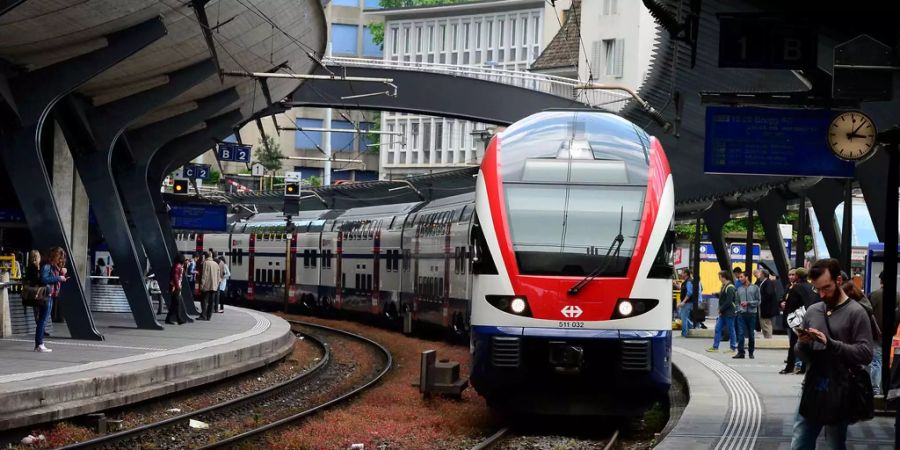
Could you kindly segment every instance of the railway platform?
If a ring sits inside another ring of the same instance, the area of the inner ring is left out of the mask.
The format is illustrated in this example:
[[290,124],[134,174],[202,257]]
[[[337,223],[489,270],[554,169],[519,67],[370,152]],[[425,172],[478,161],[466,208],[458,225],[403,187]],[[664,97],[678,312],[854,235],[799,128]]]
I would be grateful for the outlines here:
[[198,321],[182,325],[166,325],[163,331],[137,329],[130,314],[114,313],[94,313],[96,328],[106,337],[104,341],[86,341],[70,339],[64,324],[54,324],[52,336],[45,339],[45,344],[53,349],[52,353],[33,353],[33,335],[16,335],[0,339],[0,402],[0,431],[80,415],[137,402],[208,383],[256,368],[284,357],[291,351],[295,340],[289,324],[282,319],[269,314],[227,306],[225,314],[214,314],[212,321]]
[[[789,449],[795,415],[800,399],[801,375],[783,375],[778,373],[784,366],[786,350],[757,348],[754,359],[733,359],[731,353],[709,353],[705,350],[710,347],[711,339],[684,338],[676,336],[673,343],[673,363],[686,379],[690,398],[677,423],[655,448],[669,450],[692,449]],[[873,420],[852,425],[848,429],[848,449],[892,449],[894,444],[894,418],[876,416]],[[819,445],[824,449],[824,441],[820,435]],[[728,349],[727,340],[721,348]]]

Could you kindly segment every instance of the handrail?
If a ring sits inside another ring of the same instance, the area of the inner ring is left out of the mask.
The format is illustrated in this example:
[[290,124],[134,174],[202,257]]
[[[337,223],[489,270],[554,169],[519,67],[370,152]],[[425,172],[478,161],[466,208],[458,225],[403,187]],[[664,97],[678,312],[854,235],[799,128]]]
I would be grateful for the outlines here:
[[578,100],[589,105],[611,109],[609,105],[630,100],[633,96],[612,90],[602,90],[599,96],[577,88],[583,84],[578,80],[552,75],[487,67],[468,66],[412,61],[397,61],[342,57],[325,57],[322,63],[343,66],[387,68],[449,74],[493,81],[527,88],[557,96]]

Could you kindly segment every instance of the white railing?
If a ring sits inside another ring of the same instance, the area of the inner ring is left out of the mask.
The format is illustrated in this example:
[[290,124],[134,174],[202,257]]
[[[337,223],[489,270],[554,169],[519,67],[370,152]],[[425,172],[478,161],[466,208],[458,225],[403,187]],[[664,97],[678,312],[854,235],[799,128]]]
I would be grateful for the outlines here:
[[473,78],[511,85],[579,101],[588,105],[616,111],[627,101],[633,99],[630,95],[619,91],[602,89],[586,90],[576,88],[582,84],[578,80],[551,75],[520,71],[500,69],[492,67],[467,66],[409,61],[396,61],[341,57],[327,57],[323,59],[323,64],[350,67],[383,68],[446,74]]

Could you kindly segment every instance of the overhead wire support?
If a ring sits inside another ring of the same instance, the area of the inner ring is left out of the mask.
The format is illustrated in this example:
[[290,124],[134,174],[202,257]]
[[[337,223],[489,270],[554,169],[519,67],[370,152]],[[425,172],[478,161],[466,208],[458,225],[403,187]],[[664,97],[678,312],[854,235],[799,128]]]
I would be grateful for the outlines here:
[[672,130],[672,124],[663,117],[660,112],[642,98],[632,89],[623,85],[619,85],[592,83],[586,83],[575,85],[575,90],[615,90],[622,91],[630,95],[651,118],[666,132]]

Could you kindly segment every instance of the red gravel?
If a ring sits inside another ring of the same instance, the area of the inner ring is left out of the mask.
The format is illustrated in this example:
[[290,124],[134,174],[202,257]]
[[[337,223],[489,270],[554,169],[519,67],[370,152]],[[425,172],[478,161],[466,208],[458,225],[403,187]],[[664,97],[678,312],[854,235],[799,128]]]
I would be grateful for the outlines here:
[[432,349],[436,350],[439,358],[460,362],[462,377],[469,373],[467,348],[440,342],[407,337],[399,333],[352,322],[329,320],[304,316],[284,316],[288,318],[326,325],[364,335],[383,345],[393,353],[395,368],[386,375],[382,383],[364,393],[348,406],[323,413],[298,425],[270,434],[265,444],[272,449],[347,449],[351,444],[362,443],[368,449],[468,449],[499,426],[483,399],[470,388],[464,391],[462,401],[438,397],[425,400],[413,384],[418,381],[420,352]]

